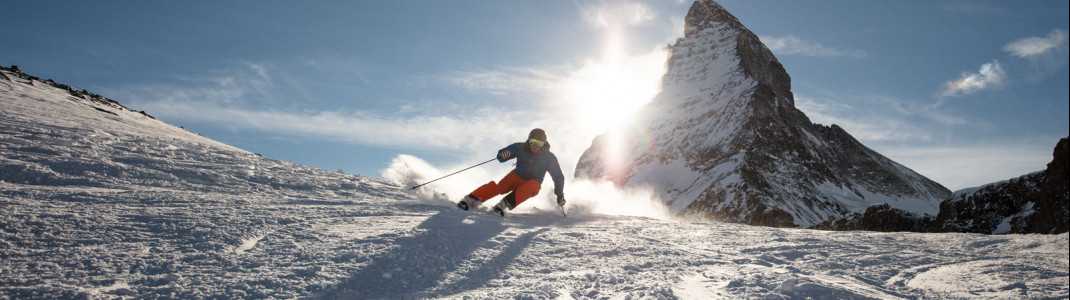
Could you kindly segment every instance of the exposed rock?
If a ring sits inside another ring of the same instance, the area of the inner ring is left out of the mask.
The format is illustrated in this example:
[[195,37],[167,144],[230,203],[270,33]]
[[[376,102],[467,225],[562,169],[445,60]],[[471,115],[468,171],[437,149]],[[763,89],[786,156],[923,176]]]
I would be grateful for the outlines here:
[[1053,152],[1053,159],[1044,170],[1005,181],[986,185],[978,188],[960,191],[941,203],[941,209],[935,220],[932,230],[940,232],[1011,233],[1060,233],[1067,232],[1070,221],[1068,210],[1068,183],[1067,174],[1070,169],[1067,137],[1059,141]]
[[1062,233],[1070,231],[1070,174],[1070,138],[1063,138],[1059,142],[1053,152],[1053,161],[1047,165],[1045,172],[1046,180],[1040,189],[1038,197],[1034,206],[1035,213],[1025,221],[1023,232],[1040,233]]
[[811,227],[812,229],[833,230],[858,230],[891,232],[909,231],[913,232],[927,231],[931,217],[923,217],[903,210],[892,208],[888,203],[869,207],[864,213],[854,213],[842,219],[826,221],[815,225]]

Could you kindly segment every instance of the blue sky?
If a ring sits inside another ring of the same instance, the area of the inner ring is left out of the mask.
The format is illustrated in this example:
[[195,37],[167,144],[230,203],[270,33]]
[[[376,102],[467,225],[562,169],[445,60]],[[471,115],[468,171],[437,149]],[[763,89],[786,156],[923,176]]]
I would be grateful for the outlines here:
[[[224,143],[282,160],[376,177],[400,154],[415,155],[444,170],[488,160],[498,148],[523,138],[532,127],[544,127],[568,174],[593,138],[656,94],[665,59],[664,47],[683,34],[683,20],[691,1],[233,1],[159,2],[155,1],[4,1],[5,25],[0,27],[0,65],[17,65],[28,73],[89,90]],[[1043,169],[1057,140],[1070,134],[1068,71],[1068,3],[1059,1],[719,1],[772,49],[790,74],[798,106],[816,123],[838,124],[868,146],[954,190],[1001,180]]]

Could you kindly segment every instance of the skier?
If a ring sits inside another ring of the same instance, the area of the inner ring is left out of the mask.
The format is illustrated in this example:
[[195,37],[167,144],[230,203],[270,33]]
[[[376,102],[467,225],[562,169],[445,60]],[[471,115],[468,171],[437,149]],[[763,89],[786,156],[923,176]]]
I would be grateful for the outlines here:
[[492,181],[479,187],[465,197],[456,205],[464,211],[479,205],[483,202],[498,195],[509,194],[492,209],[503,217],[506,210],[511,210],[528,199],[538,194],[545,175],[548,171],[555,185],[554,191],[557,197],[557,204],[562,207],[565,203],[565,198],[563,193],[564,183],[564,177],[556,156],[549,151],[550,146],[547,142],[546,134],[542,129],[536,128],[531,131],[526,142],[520,142],[512,144],[498,151],[497,157],[500,162],[504,162],[513,158],[517,158],[516,167],[502,179],[496,183]]

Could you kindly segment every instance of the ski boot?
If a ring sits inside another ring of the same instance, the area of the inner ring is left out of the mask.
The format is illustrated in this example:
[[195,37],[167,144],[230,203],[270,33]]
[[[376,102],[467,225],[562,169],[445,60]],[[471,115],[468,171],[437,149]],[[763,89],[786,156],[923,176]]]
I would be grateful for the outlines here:
[[461,209],[466,211],[473,207],[476,207],[480,205],[481,201],[480,201],[476,198],[475,197],[470,195],[466,195],[462,200],[457,203],[457,207]]
[[493,207],[493,212],[497,214],[502,217],[506,216],[505,215],[505,211],[509,210],[505,201],[501,201]]
[[516,205],[515,195],[515,191],[505,196],[493,209],[493,212],[503,217],[507,211],[511,211]]

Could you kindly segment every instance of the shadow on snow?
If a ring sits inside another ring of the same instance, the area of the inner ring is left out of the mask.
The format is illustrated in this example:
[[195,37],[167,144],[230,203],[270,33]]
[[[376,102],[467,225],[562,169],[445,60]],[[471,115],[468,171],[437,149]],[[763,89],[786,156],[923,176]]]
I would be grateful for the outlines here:
[[441,286],[448,279],[446,275],[463,269],[466,262],[471,262],[480,248],[494,248],[492,239],[510,228],[529,228],[547,225],[545,220],[523,220],[518,223],[509,221],[509,217],[504,221],[496,216],[474,212],[463,212],[445,209],[430,217],[417,227],[418,233],[394,241],[395,247],[370,259],[371,263],[344,281],[314,298],[329,299],[380,299],[421,298],[452,294],[482,287],[488,279],[495,278],[528,247],[534,237],[548,229],[543,228],[518,235],[497,255],[480,263],[479,267],[463,272],[460,279],[446,287]]

